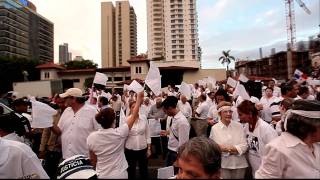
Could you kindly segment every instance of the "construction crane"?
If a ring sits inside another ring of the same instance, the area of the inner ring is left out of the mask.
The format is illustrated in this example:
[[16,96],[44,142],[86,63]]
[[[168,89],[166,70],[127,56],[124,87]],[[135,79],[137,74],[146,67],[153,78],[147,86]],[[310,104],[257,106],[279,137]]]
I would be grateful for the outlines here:
[[[293,50],[295,49],[296,37],[296,32],[295,15],[294,4],[294,0],[285,0],[286,13],[287,31],[288,49],[289,50]],[[306,13],[310,15],[311,13],[311,11],[306,7],[305,3],[300,0],[296,0],[296,1],[299,5]]]
[[[288,79],[290,79],[291,78],[293,74],[292,61],[292,51],[295,50],[296,36],[296,32],[295,15],[294,4],[294,0],[285,0],[286,13],[287,33],[287,49],[288,47],[287,54],[287,61]],[[311,14],[311,12],[301,0],[296,0],[296,1],[299,5],[307,14]]]

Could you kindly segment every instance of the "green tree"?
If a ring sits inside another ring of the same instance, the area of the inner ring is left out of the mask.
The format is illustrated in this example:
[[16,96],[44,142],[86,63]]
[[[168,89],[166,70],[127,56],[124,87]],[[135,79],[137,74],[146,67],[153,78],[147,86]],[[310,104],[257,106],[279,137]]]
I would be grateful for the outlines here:
[[231,60],[235,61],[235,57],[231,56],[230,53],[231,50],[227,50],[229,51],[222,51],[223,57],[222,55],[219,59],[223,65],[226,64],[227,64],[227,74],[228,78],[230,76],[229,73],[229,66],[231,62]]
[[4,56],[0,57],[0,86],[0,93],[4,93],[8,91],[12,90],[14,81],[15,82],[20,82],[25,80],[26,79],[31,81],[36,80],[40,80],[40,74],[39,69],[34,68],[41,63],[37,62],[39,61],[22,58],[12,57],[2,57]]
[[82,60],[80,61],[70,61],[64,64],[65,68],[68,69],[96,69],[98,65],[92,61],[90,60]]

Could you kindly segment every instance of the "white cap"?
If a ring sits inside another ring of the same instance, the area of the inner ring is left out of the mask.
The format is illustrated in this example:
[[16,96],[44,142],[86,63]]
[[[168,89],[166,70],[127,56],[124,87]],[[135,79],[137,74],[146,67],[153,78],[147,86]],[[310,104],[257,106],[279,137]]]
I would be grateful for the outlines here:
[[78,88],[72,88],[68,89],[65,93],[58,95],[62,98],[65,98],[69,96],[76,97],[82,97],[82,93],[83,94],[81,90]]

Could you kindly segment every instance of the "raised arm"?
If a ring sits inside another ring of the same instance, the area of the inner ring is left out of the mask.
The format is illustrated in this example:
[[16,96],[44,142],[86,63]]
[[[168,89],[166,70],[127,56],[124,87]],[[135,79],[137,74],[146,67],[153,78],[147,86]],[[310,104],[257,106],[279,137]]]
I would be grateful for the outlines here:
[[138,92],[138,97],[134,108],[132,114],[128,117],[127,122],[129,129],[131,129],[136,119],[138,119],[139,115],[139,110],[141,105],[143,101],[144,96],[144,92],[143,91],[139,93]]

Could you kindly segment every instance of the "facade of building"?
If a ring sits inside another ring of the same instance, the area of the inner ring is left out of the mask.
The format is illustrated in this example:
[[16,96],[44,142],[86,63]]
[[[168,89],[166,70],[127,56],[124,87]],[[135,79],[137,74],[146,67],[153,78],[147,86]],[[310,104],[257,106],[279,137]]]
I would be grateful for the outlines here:
[[291,67],[288,67],[288,58],[287,52],[283,51],[271,55],[270,57],[267,57],[253,61],[237,61],[235,67],[238,74],[245,74],[249,76],[273,77],[277,79],[284,80],[289,79],[294,76],[292,72],[289,76],[288,73],[288,69],[290,68],[294,73],[294,70],[298,68],[306,73],[307,73],[308,69],[308,67],[311,67],[311,62],[309,56],[309,52],[307,51],[296,51],[292,52],[292,62],[290,66]]
[[31,2],[24,0],[0,0],[0,56],[17,57],[22,58],[33,59],[39,61],[40,63],[44,63],[53,61],[54,26],[53,23],[36,12],[36,8]]
[[136,56],[137,52],[137,28],[136,15],[134,11],[133,7],[131,7],[128,1],[117,1],[115,7],[112,2],[101,2],[101,46],[102,68],[114,67],[127,66],[129,65],[127,61],[132,57]]
[[68,43],[64,43],[64,44],[59,45],[59,62],[60,64],[64,64],[68,62],[68,61],[73,59],[69,59],[69,56]]
[[166,62],[187,62],[194,67],[200,67],[200,54],[198,34],[198,25],[196,7],[196,0],[148,0],[147,3],[148,46],[148,59],[155,59],[162,58]]

